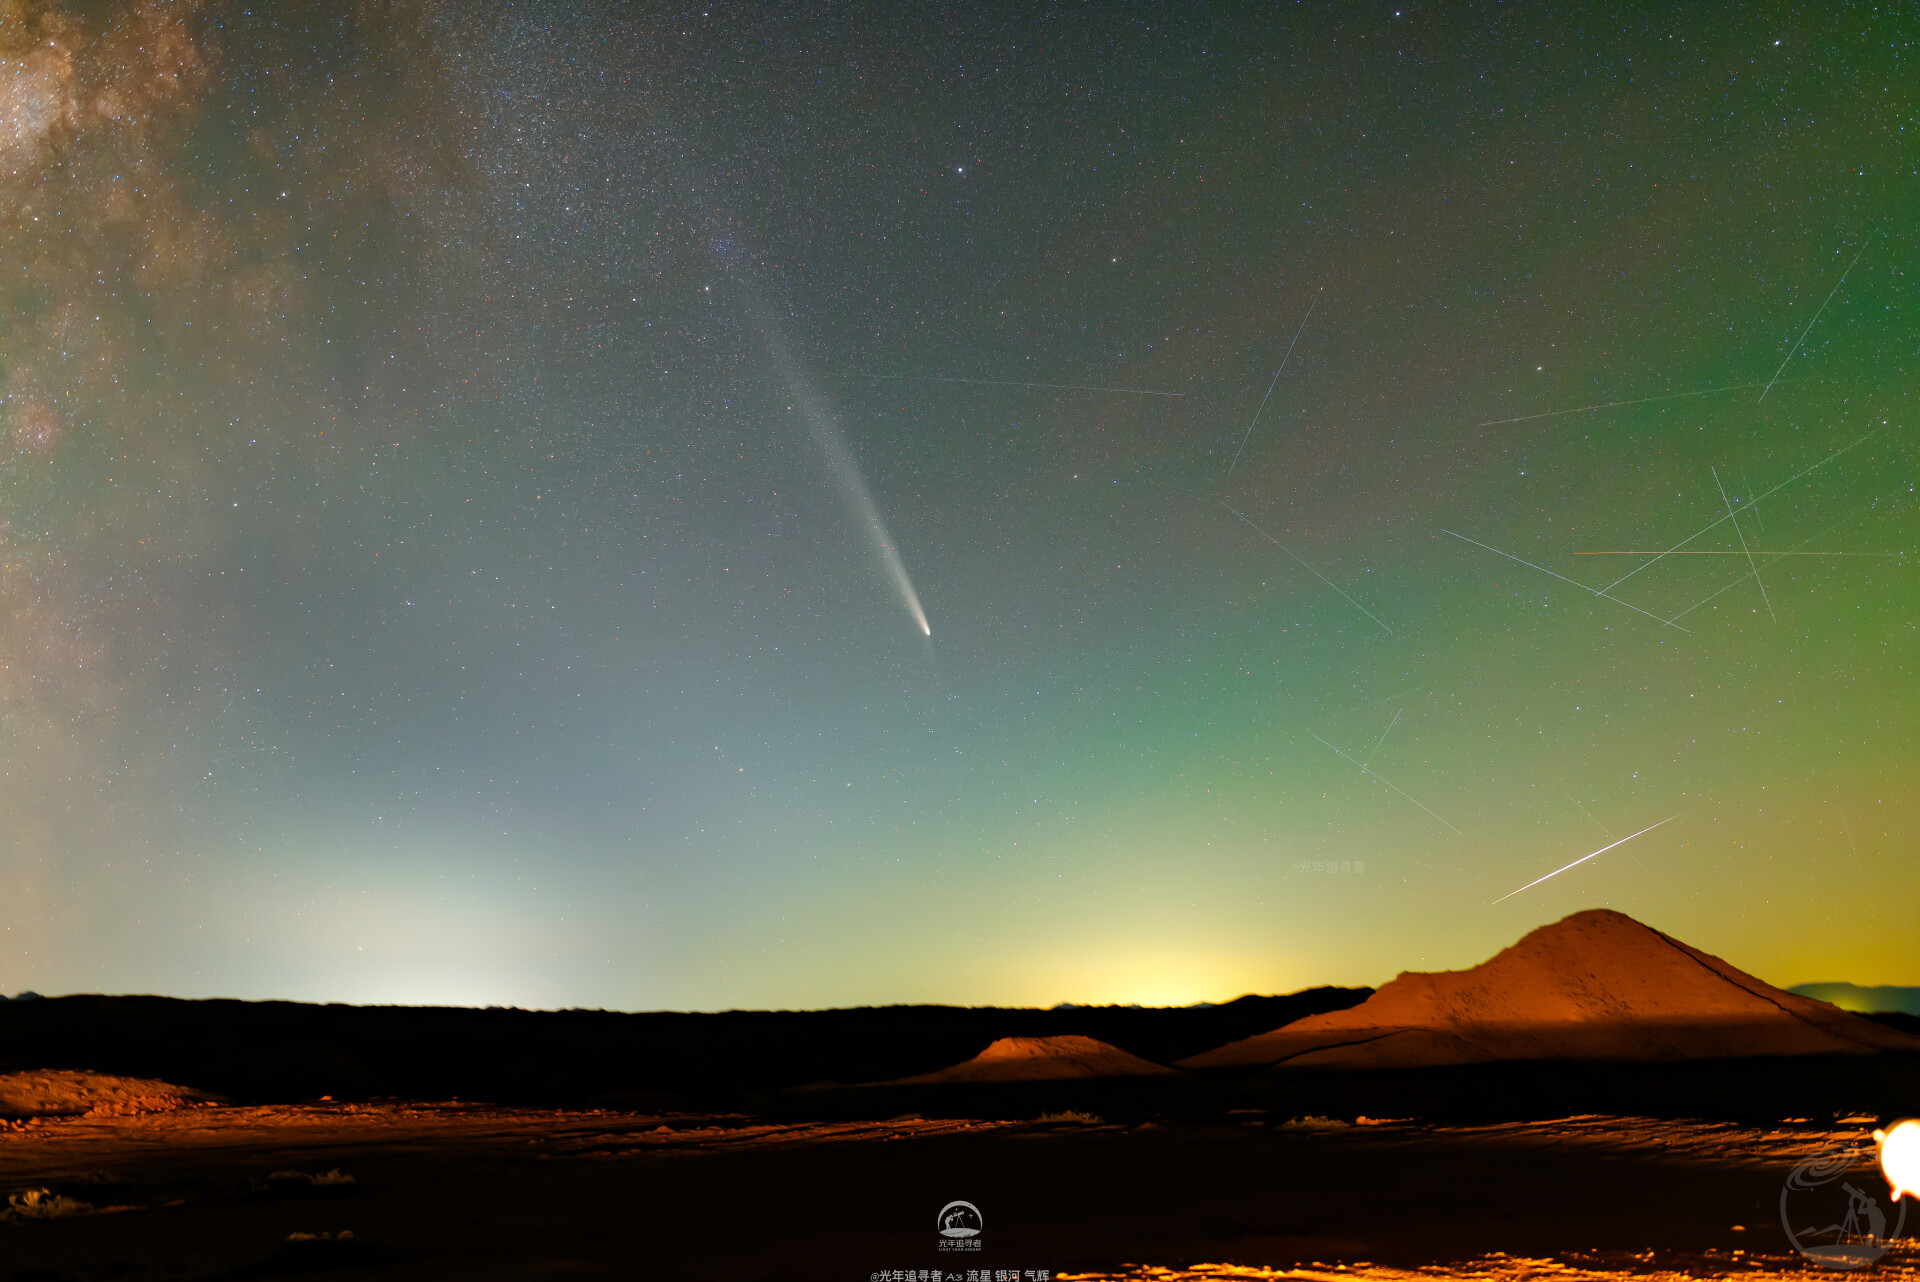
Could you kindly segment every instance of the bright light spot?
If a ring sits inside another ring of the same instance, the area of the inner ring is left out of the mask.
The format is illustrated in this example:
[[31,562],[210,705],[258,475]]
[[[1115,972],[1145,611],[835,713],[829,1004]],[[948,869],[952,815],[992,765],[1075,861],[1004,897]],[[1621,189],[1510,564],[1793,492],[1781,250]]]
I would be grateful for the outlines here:
[[1902,1195],[1913,1195],[1920,1202],[1920,1120],[1906,1119],[1898,1122],[1886,1131],[1874,1131],[1874,1139],[1880,1143],[1880,1162],[1883,1173],[1892,1189],[1892,1199],[1897,1202]]

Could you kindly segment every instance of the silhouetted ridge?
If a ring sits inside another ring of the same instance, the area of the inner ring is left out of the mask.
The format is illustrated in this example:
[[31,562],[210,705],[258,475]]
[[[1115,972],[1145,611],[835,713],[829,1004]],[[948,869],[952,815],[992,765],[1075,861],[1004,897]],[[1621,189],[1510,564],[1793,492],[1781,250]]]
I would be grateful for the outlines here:
[[0,1003],[0,1071],[78,1069],[179,1082],[244,1100],[387,1096],[565,1103],[614,1097],[649,1106],[649,1094],[703,1104],[738,1103],[750,1092],[824,1082],[880,1082],[948,1068],[1000,1038],[1086,1036],[1159,1064],[1308,1015],[1363,1001],[1371,990],[1322,987],[1284,996],[1249,996],[1215,1006],[1191,1008],[1084,1007],[1056,1010],[908,1006],[799,1012],[637,1013],[354,1006],[86,995]]
[[1175,1063],[1191,1069],[1277,1065],[1292,1069],[1388,1069],[1554,1059],[1649,1063],[1704,1059],[1865,1054],[1882,1050],[1920,1050],[1920,1039],[1773,986],[1614,910],[1588,910],[1539,928],[1479,966],[1458,972],[1403,973],[1357,1006],[1310,1017]]

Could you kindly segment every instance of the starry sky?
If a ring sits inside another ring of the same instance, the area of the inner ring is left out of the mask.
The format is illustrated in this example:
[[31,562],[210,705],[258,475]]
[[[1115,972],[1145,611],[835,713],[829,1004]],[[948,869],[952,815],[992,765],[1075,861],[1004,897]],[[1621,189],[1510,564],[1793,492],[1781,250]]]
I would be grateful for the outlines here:
[[[1533,927],[1586,907],[1612,906],[1775,982],[1920,983],[1920,707],[1914,399],[1920,348],[1920,21],[1882,5],[1619,11],[1612,4],[771,7],[464,4],[0,3],[0,989],[631,1009],[1214,1000],[1474,964]],[[1510,898],[1508,892],[1652,824],[1661,826]]]

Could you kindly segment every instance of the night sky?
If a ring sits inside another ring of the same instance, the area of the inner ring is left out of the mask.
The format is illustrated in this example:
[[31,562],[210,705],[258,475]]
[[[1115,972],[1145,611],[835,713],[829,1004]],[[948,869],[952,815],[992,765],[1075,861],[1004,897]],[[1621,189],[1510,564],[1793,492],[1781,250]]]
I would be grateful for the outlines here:
[[[0,989],[629,1009],[1214,1000],[1475,964],[1537,924],[1612,906],[1774,982],[1920,983],[1920,540],[1914,412],[1920,354],[1920,21],[1896,5],[1648,9],[1569,5],[729,6],[0,3]],[[1530,881],[1652,824],[1663,826],[1495,905]]]

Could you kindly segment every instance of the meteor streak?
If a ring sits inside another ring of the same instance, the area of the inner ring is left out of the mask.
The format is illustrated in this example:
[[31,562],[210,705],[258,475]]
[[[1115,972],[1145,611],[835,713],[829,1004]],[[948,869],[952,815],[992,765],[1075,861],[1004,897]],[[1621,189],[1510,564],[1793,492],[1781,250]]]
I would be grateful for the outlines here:
[[1678,817],[1677,814],[1619,840],[1546,875],[1492,902],[1495,905],[1547,880],[1621,845]]
[[[1566,793],[1568,800],[1594,823],[1611,841],[1612,837],[1611,831],[1569,793]],[[1629,855],[1662,889],[1666,889],[1665,883],[1629,850]]]

